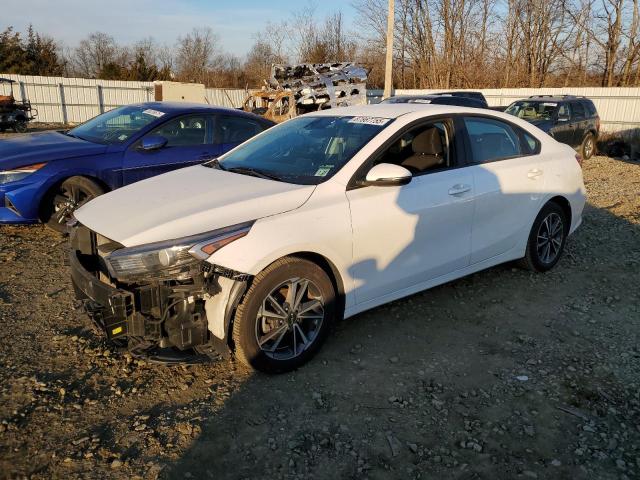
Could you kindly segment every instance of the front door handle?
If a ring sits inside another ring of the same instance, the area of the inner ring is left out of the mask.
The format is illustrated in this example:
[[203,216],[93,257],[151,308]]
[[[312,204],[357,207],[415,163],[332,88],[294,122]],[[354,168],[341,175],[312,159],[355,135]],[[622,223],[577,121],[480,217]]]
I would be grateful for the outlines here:
[[456,184],[448,190],[448,194],[453,196],[462,194],[467,192],[471,190],[471,186],[466,184]]
[[543,174],[543,171],[539,169],[535,168],[528,171],[527,175],[529,179],[535,179]]

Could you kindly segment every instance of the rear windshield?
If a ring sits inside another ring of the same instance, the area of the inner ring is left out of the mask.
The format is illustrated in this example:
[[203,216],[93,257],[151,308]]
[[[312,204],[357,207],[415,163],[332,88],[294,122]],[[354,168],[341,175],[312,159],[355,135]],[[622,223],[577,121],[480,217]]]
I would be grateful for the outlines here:
[[558,102],[530,101],[518,101],[511,104],[504,112],[526,120],[533,120],[542,119],[547,120],[553,118],[558,108]]

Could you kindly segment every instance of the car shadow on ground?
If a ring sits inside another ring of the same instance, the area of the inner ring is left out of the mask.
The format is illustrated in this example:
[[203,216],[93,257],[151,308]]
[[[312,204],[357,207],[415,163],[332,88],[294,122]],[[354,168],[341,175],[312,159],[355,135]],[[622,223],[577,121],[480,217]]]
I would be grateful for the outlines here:
[[[164,467],[161,478],[465,478],[510,479],[522,475],[532,478],[618,478],[622,458],[629,476],[638,471],[627,456],[639,453],[631,447],[625,453],[610,447],[613,438],[624,438],[627,445],[640,443],[640,433],[623,425],[640,425],[639,409],[628,407],[638,393],[634,387],[640,367],[640,355],[621,358],[620,351],[635,351],[639,327],[637,290],[629,290],[640,282],[639,226],[587,204],[583,226],[570,238],[563,258],[555,269],[545,274],[529,273],[506,263],[355,316],[339,324],[317,356],[300,370],[277,376],[251,374],[231,396],[219,398],[213,390],[210,401],[219,400],[221,405],[209,418],[192,421],[191,445],[182,457]],[[601,238],[601,231],[611,232],[608,239]],[[629,279],[629,265],[636,274]]]

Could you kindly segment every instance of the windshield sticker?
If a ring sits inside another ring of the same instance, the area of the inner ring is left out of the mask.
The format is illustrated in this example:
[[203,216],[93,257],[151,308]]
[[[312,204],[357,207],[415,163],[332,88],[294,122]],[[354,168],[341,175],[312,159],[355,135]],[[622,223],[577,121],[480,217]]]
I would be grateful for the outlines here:
[[118,138],[118,140],[123,141],[127,139],[128,137],[129,136],[125,134],[121,134]]
[[348,123],[354,123],[372,125],[384,125],[391,120],[387,118],[378,117],[362,116],[357,116],[359,117],[354,117],[349,120]]
[[543,103],[544,106],[548,106],[555,107],[557,106],[557,103],[552,103],[547,102]]
[[147,109],[142,112],[142,113],[146,114],[151,115],[158,118],[162,117],[162,116],[166,113],[151,109]]
[[411,102],[411,103],[422,104],[430,104],[431,102],[431,100],[427,99],[416,99]]
[[321,165],[315,173],[314,176],[319,177],[323,177],[327,175],[331,170],[334,166],[335,165]]

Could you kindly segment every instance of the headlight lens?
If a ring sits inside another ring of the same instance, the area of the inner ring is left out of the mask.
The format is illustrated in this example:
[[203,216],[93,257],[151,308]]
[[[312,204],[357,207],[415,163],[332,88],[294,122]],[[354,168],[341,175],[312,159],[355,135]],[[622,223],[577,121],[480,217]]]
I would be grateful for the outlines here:
[[254,222],[252,221],[192,236],[166,241],[153,243],[136,247],[124,248],[114,251],[105,258],[107,266],[112,276],[122,281],[133,282],[137,280],[162,279],[184,280],[190,277],[193,271],[199,264],[198,260],[203,260],[225,245],[248,234]]
[[38,163],[40,164],[35,164],[4,171],[0,171],[0,184],[3,184],[20,180],[24,178],[45,166],[47,163]]

